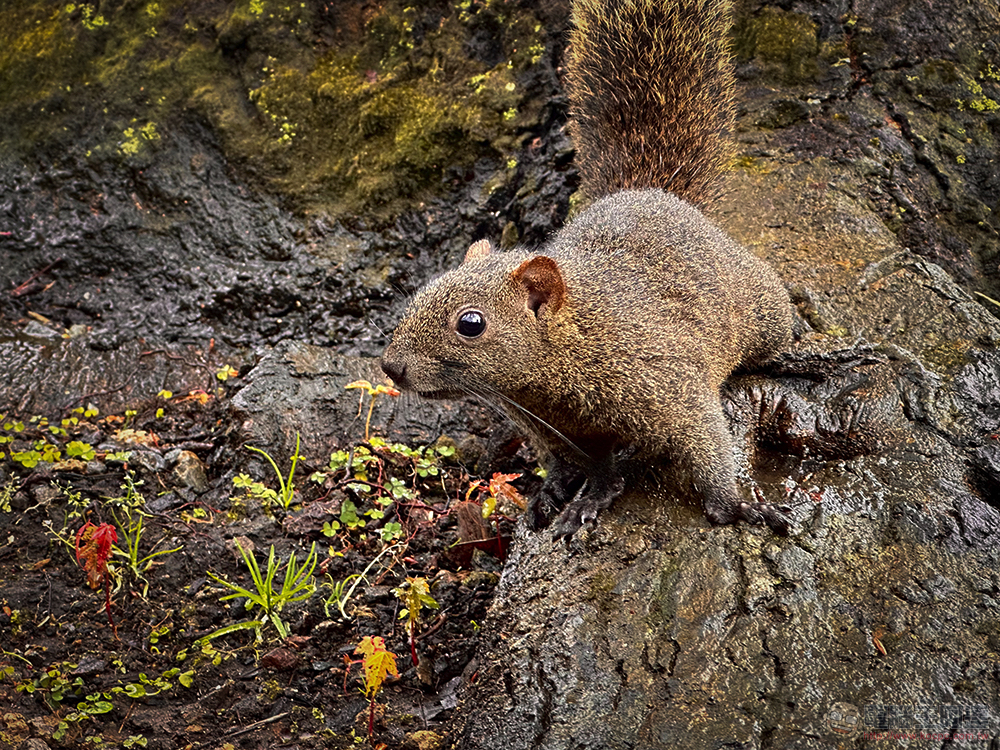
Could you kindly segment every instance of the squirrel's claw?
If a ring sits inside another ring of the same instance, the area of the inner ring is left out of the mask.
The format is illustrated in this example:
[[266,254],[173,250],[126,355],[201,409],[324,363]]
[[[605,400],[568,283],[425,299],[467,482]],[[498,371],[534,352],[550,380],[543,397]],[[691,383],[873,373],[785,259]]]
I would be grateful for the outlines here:
[[[581,486],[573,500],[561,513],[554,527],[554,539],[568,539],[584,525],[592,527],[596,526],[599,514],[611,505],[617,497],[621,495],[625,487],[624,477],[618,476],[606,477],[592,483],[589,479]],[[592,485],[593,489],[587,492]]]
[[788,536],[791,529],[791,520],[789,516],[791,509],[785,506],[777,506],[766,502],[750,503],[742,502],[737,505],[736,514],[738,519],[756,525],[766,525],[776,533],[782,536]]
[[723,501],[716,499],[714,503],[706,500],[704,507],[705,513],[712,522],[719,525],[731,524],[740,521],[754,525],[765,525],[781,536],[788,536],[792,528],[791,509],[786,506],[781,506],[762,501],[756,503]]
[[585,507],[589,504],[582,502],[574,502],[563,510],[554,526],[553,535],[553,540],[567,539],[567,542],[586,522],[596,523],[597,511],[591,508]]

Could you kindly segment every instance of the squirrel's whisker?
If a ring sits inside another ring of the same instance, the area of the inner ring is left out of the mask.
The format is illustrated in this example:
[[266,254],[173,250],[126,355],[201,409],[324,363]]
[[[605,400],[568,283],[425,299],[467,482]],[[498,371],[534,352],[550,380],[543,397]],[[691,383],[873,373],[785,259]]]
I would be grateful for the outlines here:
[[589,455],[579,447],[562,432],[550,423],[528,409],[519,404],[499,391],[492,390],[490,394],[495,396],[516,409],[535,422],[549,430],[564,442],[566,446],[570,448],[584,458],[590,459]]

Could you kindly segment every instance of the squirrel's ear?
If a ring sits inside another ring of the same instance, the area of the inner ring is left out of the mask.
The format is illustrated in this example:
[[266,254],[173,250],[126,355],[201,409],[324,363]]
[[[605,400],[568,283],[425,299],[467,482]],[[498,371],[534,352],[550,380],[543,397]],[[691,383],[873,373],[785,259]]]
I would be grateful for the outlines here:
[[537,256],[525,261],[513,272],[512,277],[526,292],[526,305],[537,317],[543,306],[548,306],[551,313],[560,309],[565,299],[566,289],[559,267],[555,260],[546,256]]
[[470,245],[464,258],[463,263],[490,255],[493,251],[493,247],[488,239],[480,239]]

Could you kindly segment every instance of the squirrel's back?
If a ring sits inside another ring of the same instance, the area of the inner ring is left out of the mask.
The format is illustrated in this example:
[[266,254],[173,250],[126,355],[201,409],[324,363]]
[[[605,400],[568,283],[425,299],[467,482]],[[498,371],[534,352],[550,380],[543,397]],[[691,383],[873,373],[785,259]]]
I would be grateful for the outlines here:
[[[670,340],[679,335],[689,349],[699,340],[712,342],[711,369],[718,376],[711,378],[715,387],[738,366],[749,367],[764,361],[781,351],[789,342],[791,319],[787,290],[769,266],[706,219],[697,208],[663,190],[620,190],[597,201],[585,211],[586,221],[575,220],[559,231],[545,248],[547,254],[571,268],[574,261],[591,269],[569,284],[610,317],[613,312],[622,316],[613,327],[628,328],[628,316],[641,313],[652,324],[668,331]],[[640,279],[647,303],[634,310],[597,291],[608,291],[613,281],[634,286]],[[608,259],[581,258],[581,249]],[[585,349],[587,342],[579,342],[579,348]]]
[[710,201],[716,178],[733,155],[729,136],[734,120],[734,76],[729,45],[731,7],[728,0],[575,0],[572,12],[573,27],[568,54],[566,84],[570,94],[572,130],[585,195],[593,200],[618,190],[634,188],[663,188],[698,206]]

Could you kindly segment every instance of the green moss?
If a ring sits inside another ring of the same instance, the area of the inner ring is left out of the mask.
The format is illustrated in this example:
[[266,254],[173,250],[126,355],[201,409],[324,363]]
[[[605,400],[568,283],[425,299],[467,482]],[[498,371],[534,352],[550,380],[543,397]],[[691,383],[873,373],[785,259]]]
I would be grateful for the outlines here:
[[270,703],[276,700],[282,693],[282,687],[280,683],[275,680],[266,680],[260,687],[258,698],[260,701]]
[[747,60],[758,59],[767,73],[787,83],[804,83],[815,79],[819,71],[818,58],[820,50],[818,42],[816,26],[808,16],[797,13],[786,12],[776,8],[765,7],[759,15],[740,21],[734,29],[734,50],[738,58]]
[[36,102],[63,90],[78,80],[73,71],[80,56],[75,31],[64,9],[45,2],[26,3],[15,11],[10,8],[5,10],[4,23],[0,25],[0,86],[4,104],[11,105]]
[[966,79],[964,82],[968,87],[970,95],[964,99],[959,99],[959,108],[982,113],[995,111],[1000,109],[1000,104],[995,100],[985,96],[981,85],[976,81],[972,79]]
[[[96,7],[34,0],[8,13],[0,37],[0,104],[15,125],[0,136],[8,150],[29,153],[47,145],[70,145],[94,158],[142,159],[155,140],[138,136],[138,129],[152,122],[166,138],[178,112],[194,109],[214,127],[231,161],[259,176],[269,188],[287,194],[301,209],[337,213],[374,210],[389,214],[441,187],[445,168],[489,156],[501,165],[520,148],[518,135],[538,114],[525,108],[517,76],[540,58],[546,37],[534,16],[498,0],[474,4],[392,0],[352,17],[348,12],[325,17],[338,26],[338,46],[322,54],[311,29],[320,27],[312,6],[252,0],[214,6],[187,0],[132,3],[112,0],[99,5],[105,24],[98,24]],[[491,67],[468,56],[469,40],[482,37],[484,28],[496,37],[503,60]]]
[[618,599],[614,594],[614,590],[617,583],[614,576],[602,571],[596,571],[589,580],[589,588],[586,599],[592,602],[602,611],[607,612],[614,609]]
[[[417,198],[440,184],[445,166],[470,164],[479,156],[509,152],[517,146],[515,134],[524,121],[517,113],[521,98],[514,64],[508,60],[489,70],[467,58],[463,49],[467,30],[454,15],[442,23],[436,35],[426,36],[418,46],[410,33],[412,9],[389,9],[373,19],[359,45],[324,55],[308,72],[291,68],[272,72],[250,96],[270,128],[269,139],[287,147],[287,154],[265,148],[268,172],[287,171],[280,181],[280,189],[309,203],[319,193],[335,211],[355,211],[376,206],[391,208],[403,199]],[[253,150],[253,143],[236,145]]]

